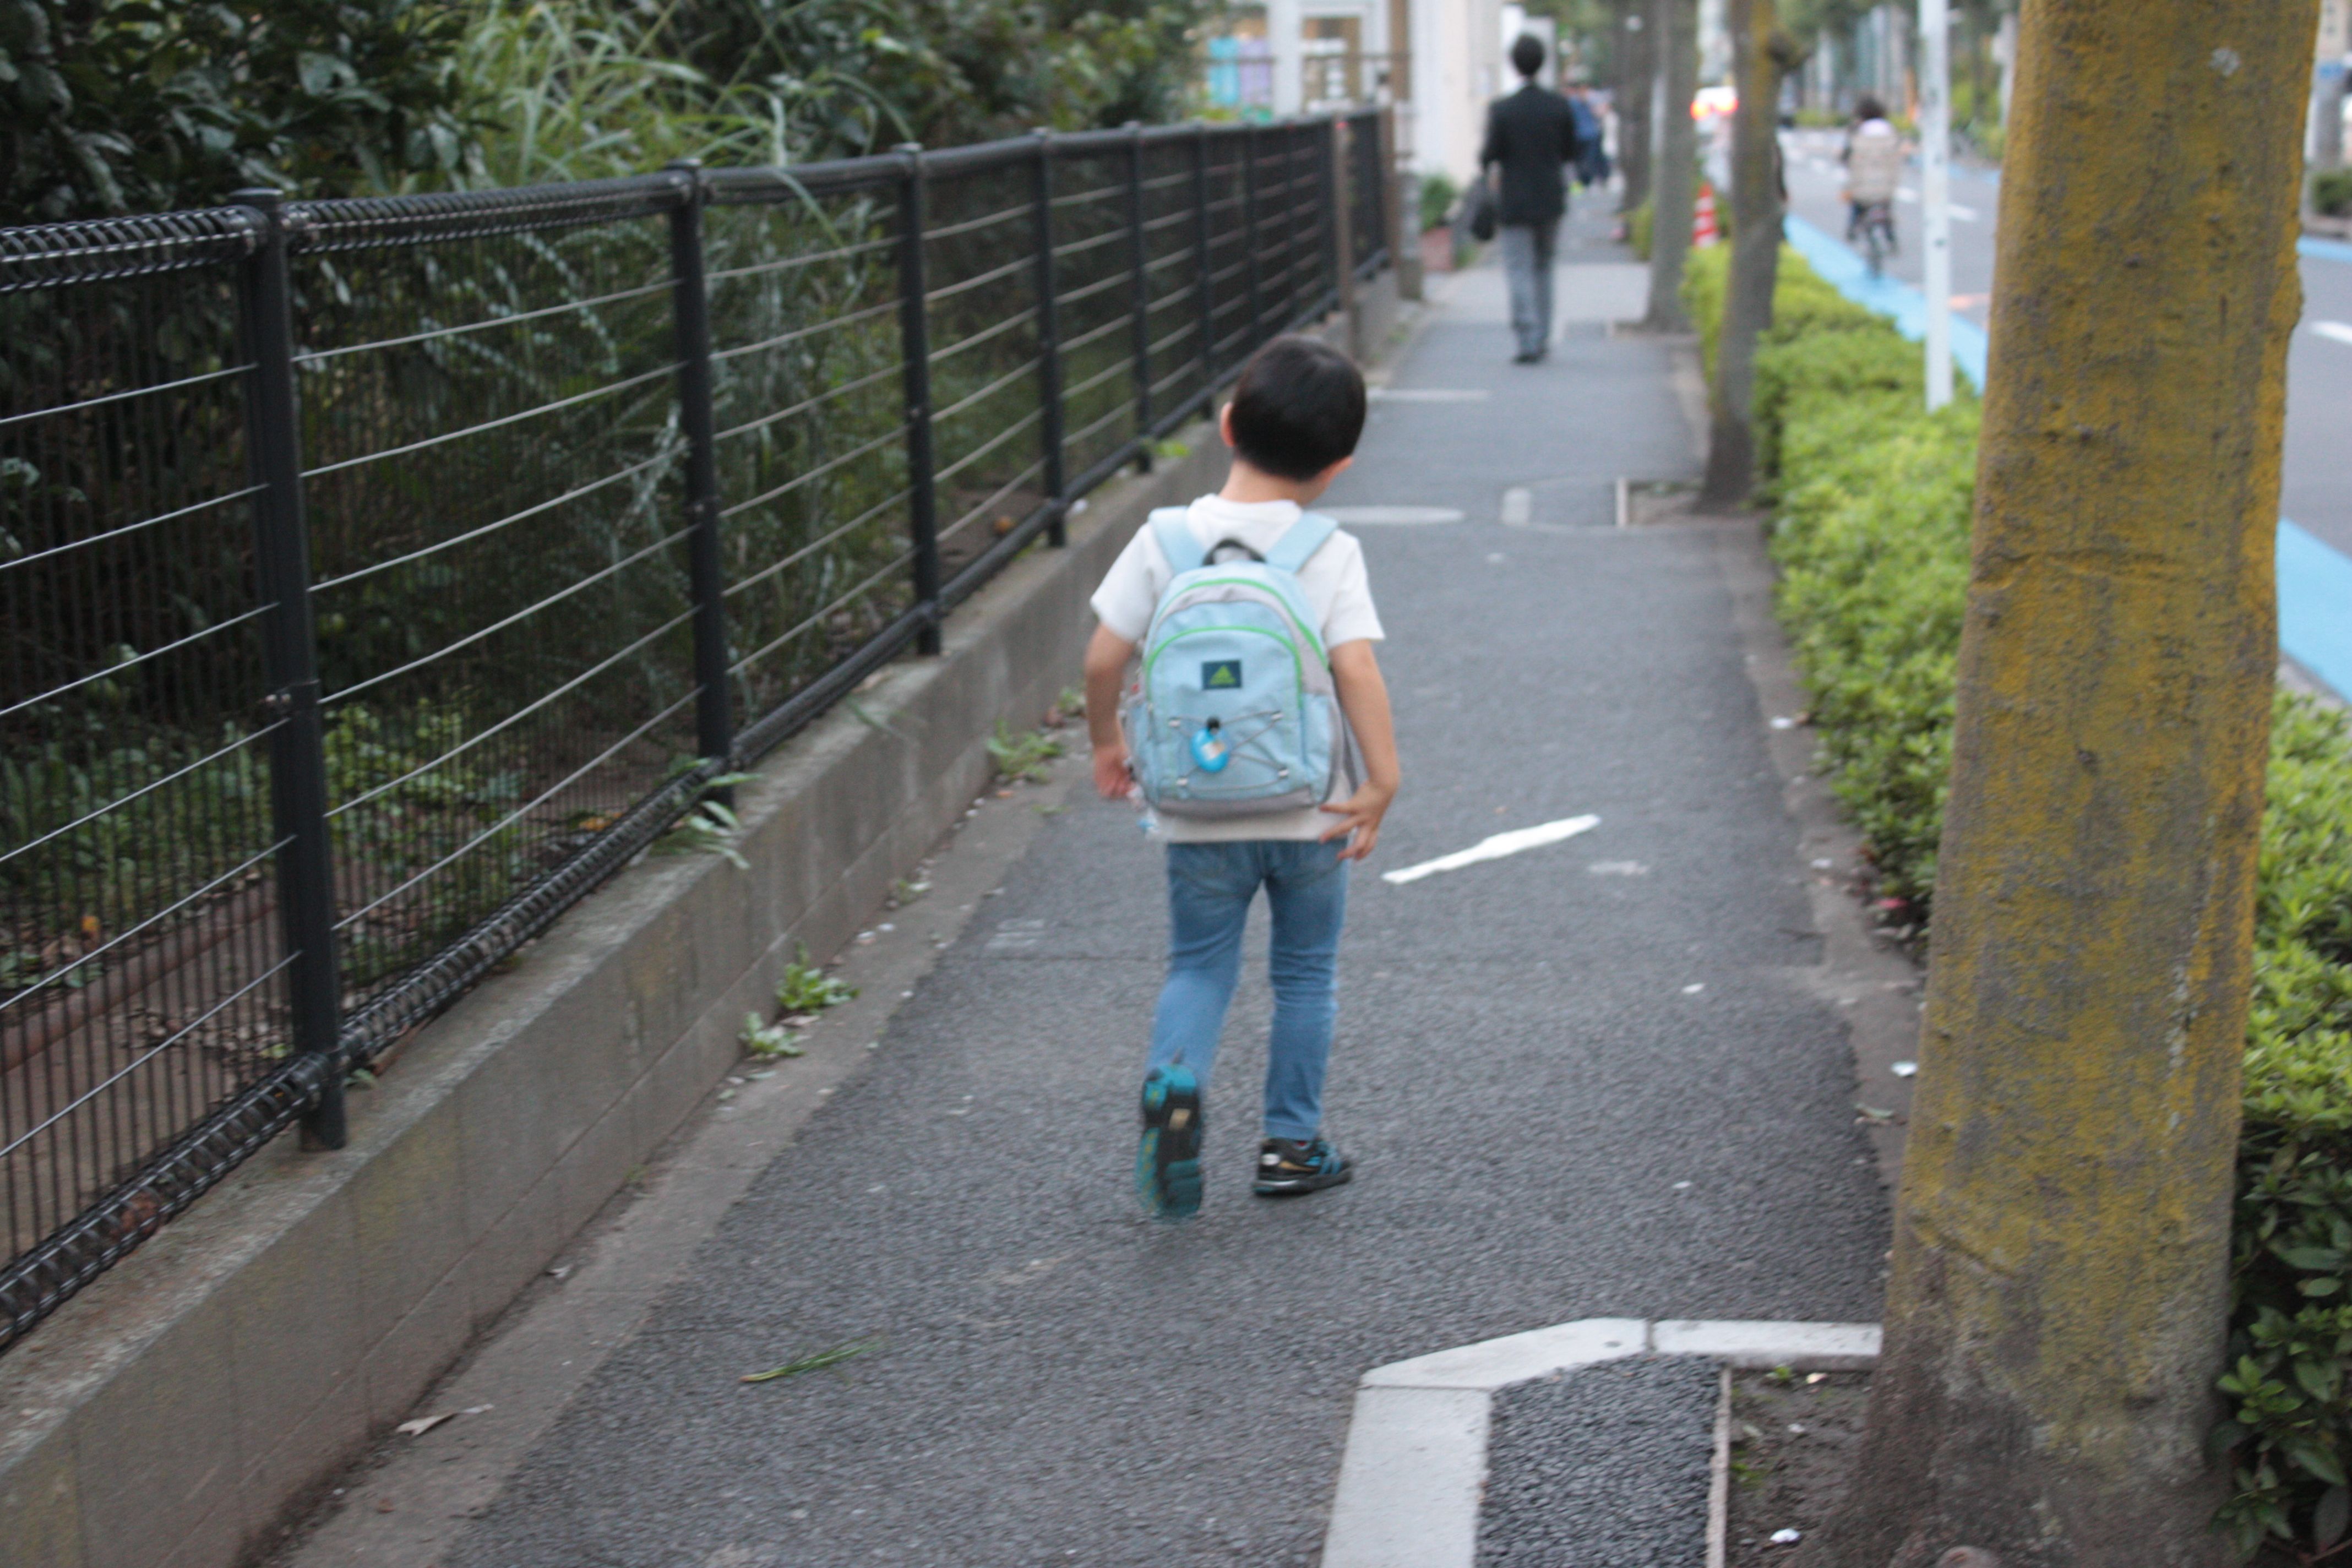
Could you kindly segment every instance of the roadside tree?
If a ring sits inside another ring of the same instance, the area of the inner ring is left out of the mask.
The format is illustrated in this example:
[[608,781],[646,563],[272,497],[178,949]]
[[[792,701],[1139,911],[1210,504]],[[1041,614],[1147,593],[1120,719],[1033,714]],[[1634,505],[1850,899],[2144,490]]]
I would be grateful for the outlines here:
[[1932,1568],[1977,1548],[2011,1568],[2213,1568],[2233,1555],[2211,1523],[2227,1482],[2201,1452],[2218,1409],[2265,748],[2276,659],[2273,565],[2287,344],[2300,309],[2294,244],[2302,118],[2318,1],[2038,0],[2025,11],[2007,161],[1948,808],[1937,862],[1934,958],[1893,1255],[1885,1345],[1853,1489],[1836,1521],[1804,1549],[1810,1568]]

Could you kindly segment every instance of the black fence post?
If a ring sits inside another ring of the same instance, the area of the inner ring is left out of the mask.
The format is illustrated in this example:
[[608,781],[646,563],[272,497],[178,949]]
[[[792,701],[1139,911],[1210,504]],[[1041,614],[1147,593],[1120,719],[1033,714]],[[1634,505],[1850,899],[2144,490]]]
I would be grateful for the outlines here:
[[1138,121],[1128,123],[1128,212],[1133,300],[1132,346],[1136,435],[1139,449],[1138,470],[1148,474],[1153,468],[1150,303],[1150,289],[1144,192],[1142,125]]
[[301,1124],[305,1149],[340,1149],[346,1143],[343,1058],[340,1041],[341,1003],[335,947],[335,894],[301,462],[286,228],[279,192],[259,187],[237,191],[231,200],[256,211],[262,229],[261,244],[241,267],[238,297],[243,340],[250,361],[246,403],[248,471],[257,490],[253,502],[257,588],[270,613],[262,620],[274,833],[277,838],[278,915],[289,966],[288,1000],[293,1050],[320,1060],[315,1100]]
[[1367,195],[1367,216],[1371,242],[1366,260],[1377,263],[1383,252],[1394,249],[1394,230],[1388,216],[1390,205],[1386,170],[1386,137],[1383,113],[1375,110],[1364,117],[1360,144],[1359,177],[1365,182]]
[[1043,482],[1048,504],[1054,509],[1046,534],[1051,547],[1063,548],[1067,542],[1063,391],[1053,212],[1054,171],[1053,132],[1042,128],[1034,132],[1036,160],[1034,176],[1033,240],[1037,253],[1035,287],[1038,297]]
[[1192,140],[1192,183],[1195,222],[1194,240],[1198,320],[1204,405],[1213,418],[1213,393],[1216,382],[1215,293],[1212,276],[1213,237],[1209,175],[1209,127],[1204,123],[1197,123]]
[[1350,134],[1353,127],[1347,118],[1335,116],[1328,122],[1323,138],[1323,191],[1325,201],[1326,254],[1330,259],[1337,308],[1346,316],[1349,353],[1360,363],[1367,355],[1361,316],[1358,308],[1354,253]]
[[1255,122],[1246,123],[1243,136],[1243,193],[1242,236],[1245,264],[1246,295],[1249,317],[1241,349],[1241,357],[1244,359],[1258,346],[1258,335],[1263,318],[1258,248],[1259,239],[1257,217],[1258,133]]
[[899,192],[899,276],[904,395],[909,479],[909,513],[915,593],[919,606],[929,612],[928,623],[919,637],[919,652],[934,656],[941,650],[939,605],[940,578],[937,535],[924,237],[924,166],[921,146],[909,142],[896,149],[903,163]]
[[[673,276],[672,300],[681,433],[687,444],[684,480],[692,621],[693,668],[697,685],[697,746],[702,758],[727,758],[733,749],[719,497],[715,452],[715,418],[708,289],[704,255],[702,214],[706,193],[698,160],[680,160],[667,167],[681,177],[681,201],[669,213]],[[711,795],[723,800],[732,793],[719,789]]]

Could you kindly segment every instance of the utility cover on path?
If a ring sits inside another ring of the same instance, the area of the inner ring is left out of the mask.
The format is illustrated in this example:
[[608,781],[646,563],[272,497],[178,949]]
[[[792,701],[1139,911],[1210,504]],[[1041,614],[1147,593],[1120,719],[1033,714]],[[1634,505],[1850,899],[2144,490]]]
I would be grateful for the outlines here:
[[[1440,315],[1395,371],[1398,387],[1488,388],[1485,401],[1382,399],[1333,505],[1453,507],[1463,523],[1364,530],[1407,778],[1378,857],[1353,878],[1328,1131],[1361,1164],[1353,1185],[1286,1203],[1249,1195],[1265,1014],[1262,920],[1209,1102],[1205,1205],[1188,1226],[1147,1222],[1129,1191],[1137,1086],[1165,939],[1160,858],[1127,808],[1087,800],[1048,820],[1006,886],[902,1009],[867,1069],[764,1172],[642,1334],[617,1351],[446,1560],[446,1568],[687,1568],[1314,1563],[1360,1373],[1428,1351],[1593,1315],[1865,1321],[1876,1316],[1884,1204],[1853,1116],[1851,1069],[1838,1018],[1801,983],[1818,956],[1795,843],[1708,530],[1613,528],[1613,504],[1545,516],[1555,497],[1612,498],[1616,476],[1691,474],[1693,443],[1670,386],[1675,346],[1643,337],[1564,337],[1545,365],[1513,367],[1504,328]],[[1601,824],[1580,837],[1400,887],[1378,877],[1514,829],[1587,814]],[[748,1385],[743,1375],[848,1344],[870,1347],[832,1367]],[[1529,487],[1542,529],[1502,526],[1497,497]]]

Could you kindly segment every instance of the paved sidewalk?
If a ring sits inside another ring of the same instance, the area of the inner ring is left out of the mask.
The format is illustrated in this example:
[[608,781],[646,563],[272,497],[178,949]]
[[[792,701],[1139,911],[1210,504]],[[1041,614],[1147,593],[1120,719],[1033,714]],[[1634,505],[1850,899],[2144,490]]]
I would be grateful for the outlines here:
[[[1330,1131],[1362,1164],[1353,1186],[1277,1205],[1247,1194],[1265,1018],[1262,919],[1210,1104],[1207,1203],[1189,1226],[1147,1223],[1129,1193],[1135,1083],[1162,954],[1159,859],[1128,811],[1076,795],[896,1018],[882,1050],[752,1186],[643,1334],[616,1352],[447,1561],[449,1568],[767,1568],[771,1564],[1312,1564],[1358,1375],[1370,1365],[1594,1314],[1866,1321],[1876,1317],[1884,1203],[1853,1112],[1852,1070],[1837,1018],[1802,983],[1821,950],[1709,529],[1614,529],[1615,479],[1689,477],[1696,468],[1665,344],[1571,325],[1549,364],[1517,369],[1471,274],[1394,371],[1397,389],[1488,393],[1486,400],[1386,398],[1332,504],[1454,507],[1461,524],[1361,529],[1384,618],[1408,781],[1373,872],[1462,848],[1500,830],[1592,812],[1600,826],[1564,844],[1402,886],[1355,879],[1330,1092]],[[861,1340],[877,1346],[837,1370],[745,1386],[741,1373]],[[1565,301],[1624,291],[1626,273],[1569,268]],[[1532,527],[1497,522],[1507,490],[1530,490]]]

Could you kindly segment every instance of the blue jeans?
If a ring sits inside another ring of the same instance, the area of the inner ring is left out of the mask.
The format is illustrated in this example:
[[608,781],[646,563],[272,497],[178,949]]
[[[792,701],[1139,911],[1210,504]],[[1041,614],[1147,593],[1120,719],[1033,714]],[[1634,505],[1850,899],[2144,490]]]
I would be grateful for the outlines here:
[[1506,276],[1511,321],[1520,353],[1539,355],[1548,349],[1553,322],[1553,272],[1559,219],[1538,224],[1507,224],[1501,228],[1501,255]]
[[1339,858],[1343,842],[1255,840],[1170,845],[1167,858],[1171,930],[1169,971],[1157,1007],[1148,1066],[1155,1068],[1181,1059],[1206,1084],[1239,974],[1242,940],[1249,907],[1263,884],[1271,909],[1270,977],[1275,998],[1265,1094],[1265,1131],[1268,1137],[1309,1140],[1320,1131],[1322,1090],[1336,1015],[1336,952],[1345,912],[1347,866]]

